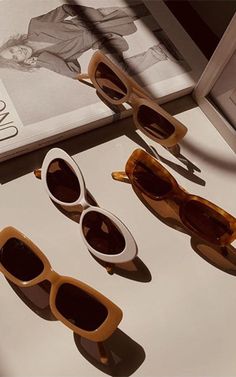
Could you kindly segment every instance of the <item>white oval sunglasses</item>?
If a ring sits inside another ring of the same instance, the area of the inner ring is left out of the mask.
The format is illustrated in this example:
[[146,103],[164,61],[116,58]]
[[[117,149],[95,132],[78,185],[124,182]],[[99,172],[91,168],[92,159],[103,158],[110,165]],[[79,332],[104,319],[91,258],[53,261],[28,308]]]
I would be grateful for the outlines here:
[[113,263],[123,263],[133,260],[137,254],[137,248],[135,240],[125,225],[114,215],[106,210],[96,206],[92,205],[87,201],[86,196],[87,191],[84,179],[81,170],[74,160],[63,150],[58,148],[53,148],[45,155],[41,170],[37,169],[33,172],[37,178],[41,178],[45,188],[49,196],[55,203],[65,206],[71,206],[80,205],[83,210],[80,219],[80,230],[82,238],[89,251],[96,257],[104,262]]

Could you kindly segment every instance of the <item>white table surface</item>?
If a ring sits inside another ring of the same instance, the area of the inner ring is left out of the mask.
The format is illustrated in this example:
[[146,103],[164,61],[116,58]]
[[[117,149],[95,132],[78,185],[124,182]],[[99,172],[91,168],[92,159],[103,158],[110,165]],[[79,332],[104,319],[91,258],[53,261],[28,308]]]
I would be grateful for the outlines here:
[[[52,146],[0,164],[0,228],[11,225],[23,232],[46,254],[54,269],[60,274],[74,277],[96,288],[122,308],[124,316],[118,329],[105,345],[114,359],[109,367],[101,366],[81,348],[78,337],[58,321],[44,319],[41,312],[36,313],[21,299],[2,275],[0,293],[1,308],[0,313],[0,377],[52,377],[101,376],[105,374],[115,376],[155,377],[214,376],[230,377],[236,375],[236,277],[217,268],[201,257],[196,250],[206,247],[203,242],[199,244],[190,235],[174,229],[149,211],[135,194],[130,185],[112,180],[111,171],[123,170],[126,160],[135,148],[153,146],[161,157],[163,163],[185,189],[210,200],[236,216],[235,181],[236,163],[235,155],[203,113],[192,101],[191,97],[186,97],[164,106],[188,127],[188,133],[180,145],[182,161],[160,146],[134,130],[131,119],[127,119],[57,144],[71,155],[80,166],[88,188],[100,206],[112,212],[124,222],[133,234],[138,246],[137,272],[119,271],[112,276],[90,255],[80,236],[79,225],[57,209],[46,194],[40,180],[35,179],[32,170],[41,166],[44,155]],[[87,341],[82,344],[91,355],[96,351]],[[188,160],[189,170],[183,163]],[[213,254],[217,250],[207,250]],[[32,290],[32,298],[36,293]]]

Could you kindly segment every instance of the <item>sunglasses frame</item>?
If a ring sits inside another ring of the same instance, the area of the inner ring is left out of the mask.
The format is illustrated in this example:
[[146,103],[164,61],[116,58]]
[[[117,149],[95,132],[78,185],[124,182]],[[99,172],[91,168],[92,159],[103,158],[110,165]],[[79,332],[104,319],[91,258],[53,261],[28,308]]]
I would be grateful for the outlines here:
[[[127,102],[133,109],[133,117],[135,125],[142,132],[151,139],[166,147],[170,147],[175,145],[183,138],[187,131],[187,128],[179,121],[157,104],[146,91],[139,86],[134,79],[129,76],[106,56],[99,51],[96,51],[91,58],[88,68],[88,74],[79,74],[77,77],[78,80],[82,80],[85,78],[89,78],[93,84],[95,88],[106,100],[112,104],[118,105]],[[138,110],[142,105],[146,106],[157,112],[169,122],[170,122],[174,129],[173,133],[167,139],[161,139],[148,132],[138,121]],[[127,94],[120,99],[113,99],[104,92],[96,81],[96,71],[99,63],[103,63],[109,67],[117,76],[125,86],[127,90]]]
[[[107,298],[90,286],[74,278],[60,275],[53,270],[46,256],[33,242],[22,233],[13,227],[5,227],[0,233],[0,250],[10,238],[15,238],[22,242],[40,259],[44,266],[43,271],[36,277],[28,281],[24,281],[17,278],[13,275],[0,263],[0,270],[8,280],[12,281],[15,284],[20,287],[30,287],[35,285],[47,279],[51,284],[51,288],[49,298],[49,305],[54,316],[61,322],[77,334],[94,342],[101,342],[110,337],[117,328],[123,316],[121,309]],[[68,283],[82,290],[105,306],[108,312],[106,319],[98,328],[92,331],[88,331],[80,328],[74,325],[63,316],[58,310],[55,303],[58,290],[60,286],[65,283]]]
[[[81,205],[83,209],[80,219],[80,232],[83,240],[86,246],[91,253],[96,257],[101,260],[105,262],[112,263],[124,263],[132,260],[136,257],[137,253],[137,246],[135,241],[133,237],[127,227],[114,215],[108,211],[102,208],[96,206],[90,205],[86,199],[86,191],[87,191],[84,178],[81,171],[79,167],[72,157],[68,155],[65,151],[59,148],[53,148],[49,150],[44,159],[41,170],[41,179],[45,189],[51,199],[55,202],[60,205],[67,206],[72,206]],[[125,246],[124,250],[120,253],[111,255],[102,253],[93,248],[87,241],[85,235],[84,237],[82,226],[84,217],[90,212],[96,212],[101,214],[105,216],[112,221],[123,236],[125,241]],[[79,182],[80,186],[80,194],[77,200],[72,203],[63,202],[57,199],[51,192],[47,184],[47,172],[50,165],[52,161],[57,159],[61,159],[67,163],[76,176]]]
[[[126,163],[125,172],[113,172],[112,177],[117,180],[123,181],[128,179],[132,186],[136,187],[147,196],[154,200],[176,199],[180,202],[179,211],[179,215],[181,220],[186,227],[201,238],[220,246],[228,245],[236,239],[236,218],[221,208],[206,199],[196,195],[191,194],[184,190],[177,182],[174,177],[170,174],[166,168],[159,163],[159,161],[144,150],[139,148],[134,150]],[[195,201],[202,204],[211,209],[224,218],[228,223],[231,231],[231,235],[225,234],[220,237],[219,242],[215,242],[211,241],[195,228],[186,218],[184,208],[189,201]],[[136,183],[133,177],[133,171],[136,165],[136,163],[140,161],[152,171],[157,171],[159,176],[161,175],[171,183],[172,189],[164,195],[157,197],[147,192],[140,186]]]

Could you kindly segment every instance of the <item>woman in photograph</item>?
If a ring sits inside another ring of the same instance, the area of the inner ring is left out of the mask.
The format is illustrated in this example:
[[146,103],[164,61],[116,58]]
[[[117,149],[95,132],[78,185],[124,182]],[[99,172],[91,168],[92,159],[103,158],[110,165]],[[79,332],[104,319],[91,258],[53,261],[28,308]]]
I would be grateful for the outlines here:
[[168,59],[175,60],[163,44],[160,43],[139,54],[127,58],[123,58],[123,52],[130,48],[124,36],[135,33],[137,29],[134,21],[149,14],[148,10],[143,3],[139,3],[131,7],[119,7],[95,8],[78,5],[73,5],[65,4],[54,9],[47,13],[31,19],[29,25],[27,34],[12,37],[0,47],[0,67],[16,69],[20,71],[31,72],[38,68],[42,67],[68,77],[76,79],[77,74],[81,72],[79,61],[80,56],[85,52],[91,49],[98,49],[103,52],[112,56],[126,72],[133,75],[141,72],[159,61]]

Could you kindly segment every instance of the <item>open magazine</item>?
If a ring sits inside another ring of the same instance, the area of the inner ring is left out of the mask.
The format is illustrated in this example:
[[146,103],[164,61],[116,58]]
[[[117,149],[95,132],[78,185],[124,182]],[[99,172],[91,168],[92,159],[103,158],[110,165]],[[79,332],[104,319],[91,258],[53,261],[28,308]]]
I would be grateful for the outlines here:
[[[20,0],[0,0],[0,7],[0,162],[43,146],[101,126],[131,114],[131,110],[128,105],[124,105],[124,110],[119,112],[108,106],[98,97],[94,88],[75,79],[78,73],[86,73],[90,59],[94,52],[99,49],[112,57],[113,51],[120,56],[126,67],[132,68],[133,77],[161,103],[187,93],[191,91],[205,61],[201,56],[197,68],[192,66],[171,41],[163,27],[163,19],[158,23],[158,9],[163,6],[162,2],[117,0],[92,0],[88,1],[84,0],[69,1],[63,0]],[[169,26],[173,30],[173,23],[168,19]],[[115,48],[108,50],[111,45]]]

